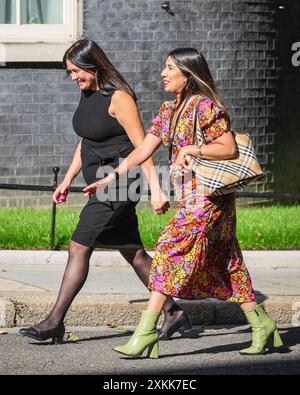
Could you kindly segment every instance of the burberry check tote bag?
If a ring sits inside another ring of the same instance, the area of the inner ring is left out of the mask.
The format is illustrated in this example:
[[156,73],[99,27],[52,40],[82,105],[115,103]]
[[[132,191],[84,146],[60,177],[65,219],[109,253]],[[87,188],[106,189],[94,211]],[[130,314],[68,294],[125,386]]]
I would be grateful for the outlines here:
[[[246,133],[232,131],[237,147],[237,152],[235,158],[223,160],[209,160],[188,155],[186,157],[189,165],[203,188],[203,195],[208,196],[212,195],[217,196],[240,191],[248,184],[260,179],[264,176],[256,156],[250,135]],[[201,128],[197,114],[197,109],[200,102],[203,98],[200,98],[195,107],[193,116],[194,122],[194,144],[199,145],[206,144],[203,132]]]

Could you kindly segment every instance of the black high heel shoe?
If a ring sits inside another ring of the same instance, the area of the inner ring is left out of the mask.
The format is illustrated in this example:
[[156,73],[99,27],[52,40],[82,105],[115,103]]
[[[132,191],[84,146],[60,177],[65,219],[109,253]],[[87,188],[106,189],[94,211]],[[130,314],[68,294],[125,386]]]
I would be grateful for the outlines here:
[[32,327],[26,328],[22,328],[19,330],[19,334],[25,336],[32,338],[36,340],[41,341],[47,340],[52,337],[52,343],[55,344],[61,344],[63,343],[63,339],[65,332],[65,327],[63,323],[56,327],[48,330],[42,331],[44,330],[38,330]]
[[183,328],[184,332],[188,332],[192,329],[192,325],[189,317],[187,313],[183,312],[168,328],[167,330],[163,331],[159,331],[159,340],[170,340],[173,334],[180,329]]

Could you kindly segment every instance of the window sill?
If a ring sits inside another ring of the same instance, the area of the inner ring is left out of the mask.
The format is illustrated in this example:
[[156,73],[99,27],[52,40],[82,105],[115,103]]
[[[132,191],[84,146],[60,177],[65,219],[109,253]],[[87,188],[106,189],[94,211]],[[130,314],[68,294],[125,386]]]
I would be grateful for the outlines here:
[[5,62],[53,62],[62,61],[63,56],[65,52],[76,40],[65,43],[0,43],[0,66],[5,66]]

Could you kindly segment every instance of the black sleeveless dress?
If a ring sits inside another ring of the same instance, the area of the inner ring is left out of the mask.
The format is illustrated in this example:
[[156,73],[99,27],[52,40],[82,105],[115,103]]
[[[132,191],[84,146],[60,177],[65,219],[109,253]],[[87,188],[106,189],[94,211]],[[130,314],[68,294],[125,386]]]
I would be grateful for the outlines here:
[[[107,169],[117,167],[121,158],[125,158],[134,148],[126,132],[116,119],[109,115],[108,110],[111,100],[111,96],[107,96],[98,91],[87,90],[82,92],[80,101],[73,117],[73,127],[75,131],[82,139],[81,151],[82,171],[85,182],[90,184],[100,179],[107,173]],[[90,198],[81,213],[79,222],[72,236],[72,240],[80,244],[91,247],[122,249],[139,249],[143,247],[138,228],[138,223],[135,208],[139,198],[135,201],[131,200],[126,192],[132,183],[136,185],[139,180],[139,176],[128,178],[126,174],[127,184],[122,183],[123,175],[116,184],[116,192],[107,194],[107,199],[99,199],[96,195]]]

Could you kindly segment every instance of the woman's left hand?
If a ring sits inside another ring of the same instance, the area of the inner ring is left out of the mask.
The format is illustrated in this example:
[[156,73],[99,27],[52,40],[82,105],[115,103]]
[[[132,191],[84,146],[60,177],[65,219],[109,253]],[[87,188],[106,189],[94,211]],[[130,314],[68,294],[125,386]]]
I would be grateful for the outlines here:
[[89,185],[83,189],[84,195],[86,197],[91,197],[95,195],[97,191],[98,188],[104,188],[110,184],[115,178],[114,174],[112,173],[102,179],[93,183]]
[[170,207],[169,201],[168,200],[166,196],[160,188],[157,192],[155,192],[151,191],[151,205],[154,212],[157,215],[165,214],[168,210]]
[[182,147],[179,152],[176,159],[175,164],[182,167],[183,174],[184,173],[186,173],[190,171],[191,170],[187,161],[186,156],[188,153],[189,155],[189,146],[184,146],[186,147]]

